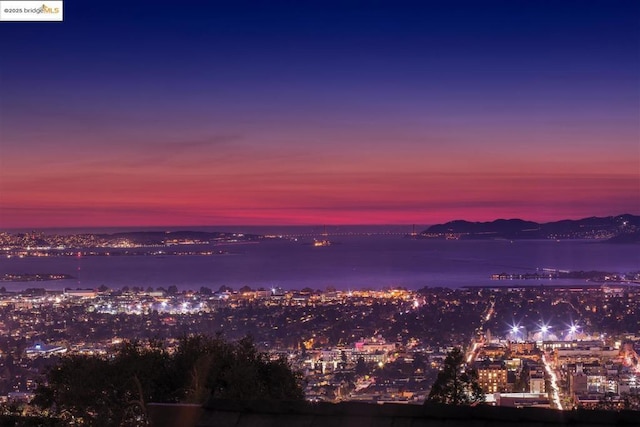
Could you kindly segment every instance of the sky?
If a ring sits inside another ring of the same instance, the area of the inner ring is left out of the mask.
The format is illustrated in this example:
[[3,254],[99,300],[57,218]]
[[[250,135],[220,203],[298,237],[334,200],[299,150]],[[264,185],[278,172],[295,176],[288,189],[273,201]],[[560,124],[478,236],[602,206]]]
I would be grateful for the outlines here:
[[640,212],[640,3],[635,1],[357,1],[239,1],[226,2],[64,2],[64,22],[0,23],[0,228],[101,226],[438,223],[456,219],[486,221],[502,217],[542,221]]

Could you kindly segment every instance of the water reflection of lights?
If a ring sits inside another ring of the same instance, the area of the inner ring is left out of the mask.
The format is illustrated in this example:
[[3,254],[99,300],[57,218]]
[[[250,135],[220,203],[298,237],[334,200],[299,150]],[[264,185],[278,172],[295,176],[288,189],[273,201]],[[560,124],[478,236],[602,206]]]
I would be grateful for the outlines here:
[[561,410],[563,409],[560,400],[557,383],[557,377],[555,371],[551,367],[547,361],[545,356],[543,353],[542,360],[544,364],[545,369],[550,378],[550,381],[552,393],[552,399],[554,404],[557,409]]

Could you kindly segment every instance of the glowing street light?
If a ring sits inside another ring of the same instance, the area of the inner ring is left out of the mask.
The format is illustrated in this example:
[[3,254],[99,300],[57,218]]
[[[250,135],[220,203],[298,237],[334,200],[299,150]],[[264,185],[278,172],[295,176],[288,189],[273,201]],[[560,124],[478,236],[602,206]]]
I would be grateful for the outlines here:
[[568,338],[571,340],[575,340],[576,338],[576,333],[578,332],[579,328],[579,326],[573,323],[569,326],[568,334]]
[[547,339],[546,338],[547,334],[551,328],[551,326],[547,325],[543,323],[543,324],[540,325],[540,331],[542,335],[542,339],[543,341]]
[[520,333],[520,329],[521,329],[524,327],[520,325],[512,325],[510,330],[511,334],[515,337],[515,341],[518,341],[518,338]]

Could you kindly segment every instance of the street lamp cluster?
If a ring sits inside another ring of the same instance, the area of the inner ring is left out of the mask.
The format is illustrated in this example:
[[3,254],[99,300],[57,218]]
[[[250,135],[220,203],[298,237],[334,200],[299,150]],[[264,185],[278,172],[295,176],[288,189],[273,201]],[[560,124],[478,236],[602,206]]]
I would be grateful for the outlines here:
[[[525,341],[527,337],[526,332],[527,328],[522,325],[513,323],[515,324],[510,325],[509,333],[512,340],[517,341]],[[544,322],[537,324],[534,330],[540,336],[543,341],[547,339],[551,333],[552,326]],[[573,322],[567,326],[564,337],[565,340],[575,340],[580,329],[579,325]]]

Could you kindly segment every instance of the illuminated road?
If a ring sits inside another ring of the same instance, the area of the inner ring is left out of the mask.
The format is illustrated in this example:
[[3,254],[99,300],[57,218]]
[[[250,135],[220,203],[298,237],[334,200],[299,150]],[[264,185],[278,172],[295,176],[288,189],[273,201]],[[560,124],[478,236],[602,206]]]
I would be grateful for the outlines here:
[[563,409],[560,401],[558,385],[557,384],[557,378],[556,374],[554,370],[547,361],[546,354],[542,354],[542,360],[544,364],[547,373],[550,379],[551,388],[553,405],[554,405],[556,409],[562,410]]
[[[479,338],[473,337],[470,345],[466,355],[466,361],[468,365],[474,362],[485,343],[485,338],[483,334]],[[495,302],[491,300],[491,304],[487,311],[483,316],[478,331],[479,332],[483,330],[484,323],[488,322],[495,313]]]
[[467,364],[470,364],[474,362],[477,357],[478,354],[483,345],[483,341],[477,341],[473,340],[469,350],[468,349],[466,360]]

